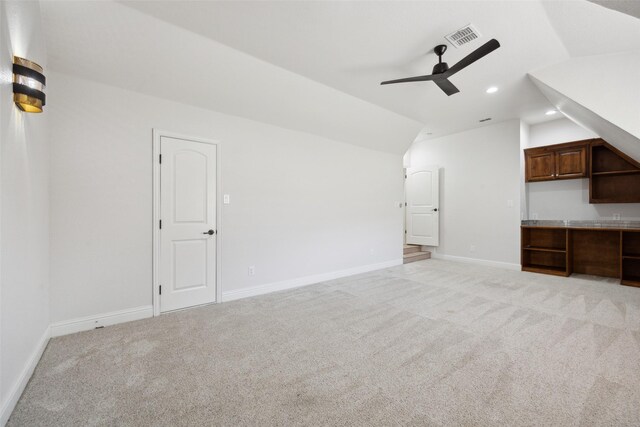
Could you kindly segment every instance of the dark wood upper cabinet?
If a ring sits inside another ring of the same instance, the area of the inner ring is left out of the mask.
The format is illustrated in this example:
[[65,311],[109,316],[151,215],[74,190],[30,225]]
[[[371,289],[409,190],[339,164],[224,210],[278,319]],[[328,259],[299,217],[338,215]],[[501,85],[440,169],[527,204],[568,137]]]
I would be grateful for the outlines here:
[[588,173],[588,162],[587,164],[588,148],[587,144],[580,147],[561,149],[555,152],[556,170],[556,178],[560,179],[581,178],[586,177]]
[[561,144],[525,149],[525,182],[546,181],[564,179],[589,178],[589,202],[593,204],[598,203],[640,203],[640,163],[599,138],[595,138]]
[[526,164],[526,181],[543,181],[555,179],[555,158],[554,153],[546,152],[541,152],[539,153],[531,153],[525,154]]
[[583,178],[588,176],[588,164],[589,148],[591,140],[583,140],[573,142],[548,146],[532,148],[524,150],[525,154],[525,182],[554,180],[559,179],[570,179]]

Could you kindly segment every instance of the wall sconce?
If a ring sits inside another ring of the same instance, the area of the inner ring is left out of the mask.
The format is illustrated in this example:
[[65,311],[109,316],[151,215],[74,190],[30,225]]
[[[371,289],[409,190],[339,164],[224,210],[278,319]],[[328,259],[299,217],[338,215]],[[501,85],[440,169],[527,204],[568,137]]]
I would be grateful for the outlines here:
[[45,97],[44,90],[46,80],[41,66],[33,62],[26,59],[14,56],[13,67],[13,83],[14,101],[20,110],[31,113],[41,113],[45,104]]

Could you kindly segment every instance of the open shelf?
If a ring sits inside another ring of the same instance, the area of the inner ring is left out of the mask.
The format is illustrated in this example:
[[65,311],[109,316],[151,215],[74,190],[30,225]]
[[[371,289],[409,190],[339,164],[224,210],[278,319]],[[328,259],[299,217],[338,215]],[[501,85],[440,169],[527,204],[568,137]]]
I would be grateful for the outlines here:
[[530,251],[523,251],[522,258],[522,265],[523,269],[530,269],[540,272],[544,272],[559,273],[557,272],[567,273],[567,266],[566,253],[562,252]]
[[634,258],[623,257],[622,264],[622,272],[621,283],[625,285],[636,286],[640,286],[640,257]]
[[522,228],[522,247],[525,249],[529,248],[537,250],[545,249],[555,251],[566,251],[567,239],[567,231],[563,228],[554,228],[532,227],[530,228]]
[[522,271],[526,271],[540,273],[550,274],[563,276],[567,276],[566,267],[557,267],[545,265],[530,264],[530,265],[522,265]]
[[622,157],[620,152],[606,143],[592,146],[591,155],[591,174],[595,173],[610,172],[614,171],[619,172],[638,169],[637,166],[633,160],[628,158]]
[[591,181],[591,203],[631,203],[640,202],[640,173],[626,174],[614,174],[602,175],[592,174]]
[[527,246],[522,248],[525,250],[532,251],[552,252],[561,253],[566,253],[566,250],[562,249],[557,249],[538,247]]
[[623,175],[636,174],[640,173],[640,170],[621,170],[619,171],[598,172],[594,172],[593,171],[592,176],[606,176]]
[[640,277],[638,277],[634,279],[622,279],[621,282],[622,285],[638,287],[640,287]]
[[526,271],[566,276],[570,274],[568,267],[567,240],[567,230],[563,228],[523,227],[521,238],[522,251],[521,255],[522,259],[522,270]]
[[640,258],[640,232],[627,231],[623,231],[622,236],[622,256],[626,258]]
[[629,203],[640,202],[640,164],[615,148],[603,141],[591,145],[590,186],[590,203]]

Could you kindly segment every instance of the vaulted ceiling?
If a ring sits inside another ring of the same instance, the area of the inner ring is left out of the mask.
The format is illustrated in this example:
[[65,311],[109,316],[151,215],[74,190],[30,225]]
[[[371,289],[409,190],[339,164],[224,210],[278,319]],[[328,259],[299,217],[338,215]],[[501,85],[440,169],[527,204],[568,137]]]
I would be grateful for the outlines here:
[[[545,120],[546,100],[525,77],[527,72],[572,57],[640,49],[640,21],[588,1],[422,1],[412,2],[380,1],[256,1],[224,2],[126,1],[130,6],[345,92],[421,122],[435,135],[477,126],[478,120],[488,117],[498,120],[518,117],[531,122]],[[491,38],[497,38],[503,47],[450,79],[462,90],[459,94],[447,98],[433,83],[417,83],[380,87],[379,81],[429,73],[437,58],[431,49],[445,41],[444,36],[470,23],[475,24],[483,38],[458,49],[449,47],[444,59],[451,65]],[[484,91],[490,86],[498,86],[500,91],[489,97]]]
[[[585,0],[453,1],[174,1],[119,1],[123,5],[170,25],[191,32],[358,99],[406,119],[412,129],[415,122],[425,125],[424,133],[434,137],[479,126],[478,120],[490,117],[494,122],[515,118],[535,123],[549,119],[543,113],[552,106],[526,76],[528,72],[576,57],[640,50],[640,20]],[[450,79],[462,92],[448,97],[431,82],[379,86],[380,81],[429,73],[437,58],[432,51],[434,46],[445,42],[444,36],[470,23],[478,29],[483,37],[460,48],[449,47],[443,59],[451,65],[491,38],[499,39],[502,47]],[[52,29],[53,66],[67,71],[73,68],[74,52],[88,49],[82,41],[54,37],[54,32],[85,33],[91,30],[91,20],[100,19],[101,13],[93,13],[86,5],[82,12],[68,19],[68,11],[77,6],[60,6],[60,2],[53,2],[45,7],[45,23]],[[132,32],[124,26],[135,23],[115,20],[109,23],[110,34],[90,34],[92,43],[99,45],[107,43],[119,32]],[[198,99],[198,88],[183,84],[181,91],[187,91],[185,98]],[[252,76],[248,73],[228,82],[240,88]],[[120,48],[144,50],[135,41]],[[490,95],[484,91],[490,86],[498,86],[498,92]],[[205,64],[213,76],[216,72],[215,63]],[[117,75],[118,71],[106,69],[99,73]],[[211,53],[204,49],[196,54],[206,57]],[[108,60],[102,67],[118,67],[117,61],[111,66]],[[283,99],[294,94],[281,93]],[[164,85],[178,84],[168,80]]]

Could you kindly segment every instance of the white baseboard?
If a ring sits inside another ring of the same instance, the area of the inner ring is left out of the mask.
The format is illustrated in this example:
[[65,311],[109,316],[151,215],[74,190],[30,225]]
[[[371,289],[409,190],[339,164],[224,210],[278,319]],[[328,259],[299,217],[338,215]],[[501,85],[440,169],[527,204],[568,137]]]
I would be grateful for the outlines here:
[[95,315],[73,319],[66,321],[58,322],[51,325],[51,336],[55,337],[93,329],[102,326],[106,326],[153,317],[153,307],[150,305]]
[[221,300],[225,302],[269,293],[284,290],[305,286],[321,282],[359,274],[396,266],[403,264],[403,259],[397,259],[380,263],[361,266],[317,275],[301,277],[299,278],[265,284],[253,287],[223,292]]
[[432,258],[437,259],[467,263],[485,266],[505,269],[512,270],[520,270],[521,268],[520,264],[516,264],[503,262],[480,259],[464,257],[443,254],[439,254],[436,252],[432,252]]
[[50,327],[47,327],[30,358],[27,361],[20,375],[10,390],[7,398],[2,404],[2,408],[0,416],[0,426],[4,426],[7,422],[31,377],[50,339]]

